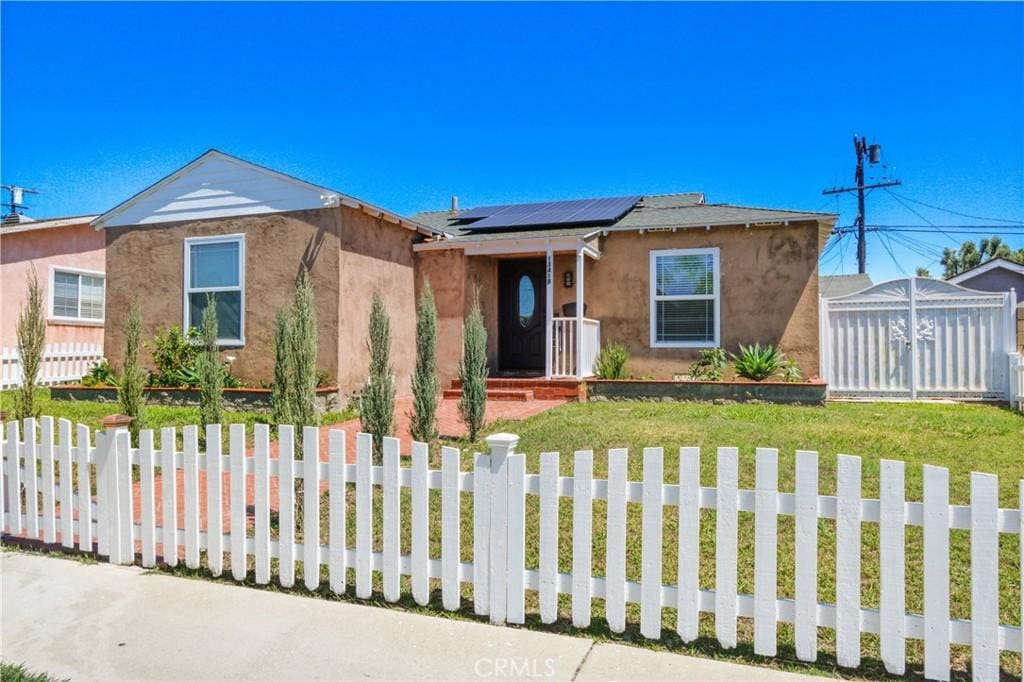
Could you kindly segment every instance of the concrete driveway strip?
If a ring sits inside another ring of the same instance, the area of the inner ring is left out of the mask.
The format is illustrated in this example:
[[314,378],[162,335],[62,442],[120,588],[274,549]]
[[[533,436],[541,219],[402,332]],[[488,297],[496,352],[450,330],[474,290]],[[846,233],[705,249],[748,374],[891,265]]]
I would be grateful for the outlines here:
[[783,679],[782,673],[611,644],[598,644],[586,639],[366,606],[310,598],[146,572],[137,568],[85,563],[0,550],[0,657],[40,672],[74,680],[345,680],[357,679],[434,680],[573,679],[577,674],[586,679],[713,679],[754,680]]

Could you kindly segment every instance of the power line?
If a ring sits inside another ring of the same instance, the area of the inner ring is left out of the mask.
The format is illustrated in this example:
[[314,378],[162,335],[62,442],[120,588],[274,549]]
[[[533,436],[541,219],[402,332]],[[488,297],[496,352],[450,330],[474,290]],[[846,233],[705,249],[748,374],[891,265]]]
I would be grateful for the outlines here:
[[985,220],[997,222],[1017,223],[1017,220],[1013,220],[1000,218],[984,217],[963,213],[933,205],[903,196],[898,195],[888,190],[894,197],[902,198],[904,200],[936,210],[942,211],[951,214],[979,220]]
[[941,227],[937,226],[916,210],[910,206],[887,188],[884,188],[886,192],[905,208],[913,213],[922,220],[937,229],[941,233],[951,240],[951,242],[956,243],[956,239],[942,229]]
[[884,248],[885,248],[893,262],[901,273],[905,276],[908,275],[902,265],[896,257],[893,251],[889,235],[883,233],[882,235],[883,239],[881,240]]

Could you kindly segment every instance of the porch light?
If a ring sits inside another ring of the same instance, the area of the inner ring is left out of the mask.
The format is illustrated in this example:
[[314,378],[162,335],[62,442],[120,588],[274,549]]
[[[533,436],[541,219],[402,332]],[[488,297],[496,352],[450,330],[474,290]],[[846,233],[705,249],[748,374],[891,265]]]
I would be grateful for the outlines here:
[[573,273],[571,270],[567,270],[564,273],[563,278],[564,288],[573,288]]

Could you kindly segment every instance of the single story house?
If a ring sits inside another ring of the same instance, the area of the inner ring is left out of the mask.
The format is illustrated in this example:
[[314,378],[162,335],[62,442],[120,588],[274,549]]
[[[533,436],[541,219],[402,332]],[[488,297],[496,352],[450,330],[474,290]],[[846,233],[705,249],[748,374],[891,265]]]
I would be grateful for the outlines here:
[[739,344],[774,343],[799,364],[806,376],[818,376],[818,256],[837,218],[834,214],[707,203],[701,192],[482,207],[414,214],[411,219],[443,233],[415,244],[418,279],[431,282],[436,291],[442,331],[439,364],[443,378],[454,374],[460,351],[459,327],[476,290],[488,329],[491,372],[579,378],[591,376],[594,360],[603,343],[622,343],[631,353],[629,368],[634,375],[667,378],[685,371],[702,348],[723,347],[735,353]]
[[818,375],[818,255],[837,217],[831,214],[707,203],[702,193],[621,197],[426,212],[407,218],[336,191],[212,150],[92,221],[105,236],[108,264],[106,334],[107,354],[117,363],[122,352],[124,322],[133,299],[141,305],[145,338],[170,325],[196,326],[210,292],[215,296],[223,350],[236,358],[232,373],[252,385],[272,380],[274,321],[278,309],[290,303],[296,277],[303,267],[310,271],[317,299],[320,367],[336,377],[343,398],[363,386],[368,366],[367,331],[371,292],[380,291],[392,317],[392,358],[401,391],[407,391],[414,362],[416,300],[424,282],[431,282],[439,310],[439,374],[445,383],[455,377],[462,346],[462,322],[477,291],[489,333],[491,374],[580,379],[591,375],[594,359],[603,343],[620,342],[630,348],[632,372],[666,379],[685,368],[702,348],[759,342],[777,344],[811,376]]
[[104,339],[105,305],[105,244],[103,236],[89,226],[95,215],[36,220],[17,214],[11,214],[0,225],[0,348],[13,350],[17,345],[16,329],[18,317],[27,298],[28,278],[33,271],[42,288],[46,318],[45,344],[81,344],[102,350]]
[[407,388],[414,361],[415,305],[413,242],[439,233],[369,203],[211,149],[194,160],[95,219],[92,225],[104,235],[108,262],[106,336],[107,356],[118,366],[123,353],[125,321],[133,301],[140,303],[144,340],[171,326],[198,326],[210,293],[217,307],[221,348],[234,359],[232,374],[255,387],[273,378],[275,317],[279,309],[291,304],[298,275],[308,268],[314,288],[318,317],[319,367],[333,376],[346,395],[363,384],[369,359],[366,341],[371,292],[380,291],[391,314],[393,342],[392,357],[401,390]]
[[1024,264],[1018,263],[1002,257],[997,257],[988,260],[946,280],[972,290],[995,292],[1004,292],[1015,291],[1018,304],[1017,311],[1017,328],[1016,332],[1018,349],[1024,352]]

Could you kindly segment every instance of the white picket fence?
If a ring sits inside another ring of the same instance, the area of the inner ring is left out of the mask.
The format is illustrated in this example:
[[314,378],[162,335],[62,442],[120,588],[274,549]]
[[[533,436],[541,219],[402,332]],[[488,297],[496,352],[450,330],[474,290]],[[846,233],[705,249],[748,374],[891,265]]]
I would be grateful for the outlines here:
[[[317,428],[303,430],[303,459],[295,460],[295,430],[279,427],[279,458],[272,458],[269,426],[255,425],[253,456],[247,455],[245,426],[230,425],[228,454],[222,454],[220,425],[206,426],[207,452],[200,451],[198,426],[183,428],[183,450],[177,449],[175,428],[143,432],[134,448],[125,429],[96,432],[94,441],[87,427],[46,418],[7,423],[0,497],[5,498],[3,528],[8,533],[91,550],[122,564],[156,565],[158,554],[175,566],[183,547],[185,566],[198,569],[203,550],[213,575],[229,569],[236,580],[246,579],[251,557],[257,584],[271,581],[271,559],[278,559],[280,585],[294,585],[296,562],[302,562],[305,587],[316,590],[325,564],[333,592],[347,591],[347,569],[354,569],[356,596],[371,597],[373,573],[380,573],[385,600],[399,600],[402,576],[410,576],[413,600],[428,604],[431,579],[440,580],[443,609],[459,609],[462,584],[473,584],[473,609],[494,623],[524,623],[526,590],[537,591],[541,621],[556,621],[559,594],[571,595],[572,622],[577,628],[590,625],[593,599],[602,599],[611,631],[626,629],[626,604],[640,605],[640,632],[649,639],[662,637],[663,607],[677,608],[677,631],[685,642],[697,638],[699,613],[714,613],[716,637],[725,649],[737,646],[737,618],[752,618],[755,653],[775,655],[779,622],[793,623],[797,657],[810,662],[818,656],[818,627],[834,629],[838,664],[850,668],[860,665],[862,633],[879,634],[884,665],[893,675],[905,672],[906,639],[924,641],[924,676],[934,680],[950,679],[950,645],[970,645],[974,679],[998,680],[1000,651],[1022,652],[1024,629],[999,623],[999,534],[1017,534],[1024,565],[1024,516],[1019,509],[999,509],[997,476],[972,473],[969,506],[949,505],[949,470],[925,465],[922,503],[905,500],[904,462],[882,460],[878,500],[862,498],[861,458],[839,455],[836,496],[819,494],[819,457],[815,451],[796,452],[795,493],[778,492],[778,450],[757,448],[755,490],[739,489],[739,450],[718,448],[716,487],[701,486],[699,448],[681,448],[677,484],[665,484],[663,448],[643,449],[643,481],[627,480],[627,449],[608,450],[608,480],[593,478],[594,452],[576,451],[572,478],[559,476],[559,453],[541,452],[539,474],[527,474],[525,455],[515,452],[519,437],[501,433],[488,438],[490,454],[476,454],[473,471],[460,471],[460,450],[443,447],[440,470],[429,469],[427,445],[413,443],[410,468],[401,465],[398,439],[383,440],[383,466],[371,465],[371,436],[357,434],[355,464],[347,464],[345,433],[330,431],[328,461],[320,461]],[[970,530],[971,620],[950,619],[950,531]],[[923,526],[924,614],[905,613],[905,527]],[[880,610],[861,607],[862,526],[866,522],[880,527]],[[836,604],[818,603],[818,519],[836,521]],[[795,516],[795,599],[778,598],[778,515]],[[738,512],[754,513],[754,594],[738,594]],[[699,589],[700,510],[715,509],[715,590]],[[678,573],[675,585],[662,585],[663,511],[667,505],[678,513]],[[642,505],[641,580],[626,578],[627,504]],[[301,543],[296,541],[295,479],[304,479],[306,492],[327,484],[329,533],[321,539],[319,496],[305,495]],[[593,574],[593,500],[607,501],[606,575]],[[537,570],[526,567],[526,495],[539,496],[539,560]],[[559,557],[571,548],[560,546],[558,512],[561,498],[568,498],[572,511],[571,573],[558,572]],[[461,493],[472,494],[473,562],[460,561]],[[441,490],[441,556],[429,556],[429,490]],[[411,555],[400,554],[402,487],[411,488]],[[373,487],[382,487],[382,551],[374,552]],[[347,546],[347,485],[355,486],[355,545]],[[274,479],[280,502],[279,537],[271,538],[271,492]],[[183,528],[159,519],[178,519],[178,469],[184,486]],[[200,520],[201,471],[206,471],[207,523]],[[247,534],[247,504],[254,508],[254,535]],[[254,499],[247,499],[247,478],[253,477]],[[95,502],[89,483],[95,475]]]
[[[87,374],[92,367],[103,359],[103,345],[66,342],[45,345],[43,359],[37,380],[37,384],[50,385],[78,381]],[[17,347],[4,347],[0,352],[0,389],[20,387],[23,379],[20,357]]]

